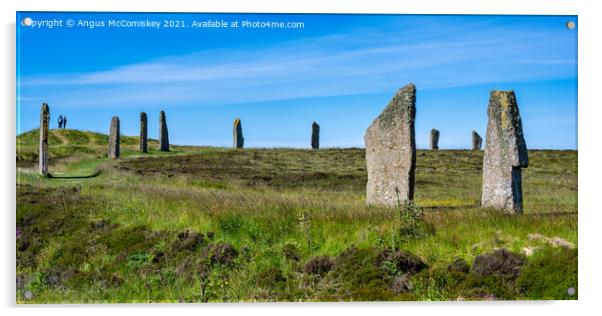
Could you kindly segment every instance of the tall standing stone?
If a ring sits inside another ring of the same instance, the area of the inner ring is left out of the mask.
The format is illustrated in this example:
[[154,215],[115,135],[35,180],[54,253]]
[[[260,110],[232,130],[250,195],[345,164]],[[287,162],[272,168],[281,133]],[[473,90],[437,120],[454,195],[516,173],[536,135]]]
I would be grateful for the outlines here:
[[140,115],[140,139],[139,137],[140,145],[140,152],[143,153],[147,153],[148,151],[147,138],[148,134],[147,127],[147,115],[145,112],[141,112]]
[[483,182],[481,206],[493,208],[519,214],[523,212],[522,198],[521,169],[528,166],[528,155],[522,129],[522,124],[514,91],[495,91],[491,91],[488,109],[488,123],[486,135],[486,144],[483,165]]
[[49,128],[50,116],[49,107],[47,103],[43,103],[41,107],[40,117],[39,140],[39,175],[40,175],[45,177],[49,175],[48,170],[48,159],[49,155],[48,148]]
[[472,133],[472,150],[481,150],[482,144],[482,138],[477,132],[473,130]]
[[415,94],[416,90],[412,83],[398,90],[383,112],[373,122],[367,130],[364,138],[366,145],[366,156],[368,177],[366,203],[370,205],[376,204],[393,207],[399,205],[405,201],[413,199],[416,157],[415,136],[415,130],[414,126],[416,110],[415,105],[416,98]]
[[439,148],[438,144],[439,140],[440,132],[436,129],[432,129],[430,133],[430,146],[431,150],[438,150]]
[[111,122],[109,136],[109,150],[108,155],[109,159],[115,159],[119,158],[120,154],[120,123],[119,118],[115,116],[116,117],[112,117]]
[[163,152],[169,151],[169,143],[168,130],[166,120],[165,112],[161,110],[160,114],[159,123],[159,127],[160,151],[165,151]]
[[312,124],[312,130],[311,143],[312,149],[319,149],[320,128],[319,124],[318,124],[314,121]]
[[234,120],[233,127],[233,147],[236,148],[243,148],[244,146],[244,137],[243,137],[241,121],[238,117]]

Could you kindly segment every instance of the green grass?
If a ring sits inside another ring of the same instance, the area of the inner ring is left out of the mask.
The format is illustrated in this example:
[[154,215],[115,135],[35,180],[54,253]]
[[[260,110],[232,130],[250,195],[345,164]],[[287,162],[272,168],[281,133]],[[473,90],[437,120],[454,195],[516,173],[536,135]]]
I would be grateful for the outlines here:
[[[418,151],[416,175],[416,205],[424,211],[422,222],[426,230],[416,238],[395,238],[394,229],[399,218],[394,209],[366,206],[364,200],[366,177],[364,151],[360,149],[299,150],[295,149],[250,149],[240,150],[200,147],[174,147],[171,153],[138,154],[136,139],[123,146],[123,158],[113,162],[106,159],[106,144],[100,134],[66,131],[56,137],[66,141],[51,146],[51,178],[39,178],[35,173],[34,161],[18,163],[17,226],[22,233],[17,242],[18,303],[77,302],[149,302],[384,300],[529,299],[575,299],[578,295],[568,296],[565,287],[577,287],[577,251],[554,248],[527,237],[531,233],[563,238],[577,245],[577,153],[573,151],[529,151],[530,166],[523,171],[524,216],[514,216],[479,208],[481,181],[482,152],[456,150]],[[512,283],[494,276],[455,275],[447,272],[447,265],[457,258],[463,258],[470,264],[477,255],[502,247],[517,253],[526,247],[534,249],[521,277]],[[380,252],[393,248],[406,250],[420,257],[430,268],[410,277],[411,291],[397,295],[390,289],[394,274],[373,262]],[[304,265],[316,256],[329,256],[336,264],[325,276],[313,275],[305,271]],[[31,132],[20,136],[22,157],[35,151],[36,136]],[[235,254],[223,251],[224,243],[231,245]],[[23,299],[25,291],[33,292],[32,300]],[[52,154],[64,149],[65,155]]]

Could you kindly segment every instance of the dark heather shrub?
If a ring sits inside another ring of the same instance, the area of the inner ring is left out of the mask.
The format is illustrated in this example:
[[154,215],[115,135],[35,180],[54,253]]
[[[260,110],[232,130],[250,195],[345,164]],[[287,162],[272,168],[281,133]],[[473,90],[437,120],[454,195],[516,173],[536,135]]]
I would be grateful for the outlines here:
[[311,274],[323,276],[331,270],[333,266],[333,261],[330,257],[326,256],[318,256],[311,259],[306,263],[305,268],[305,272]]
[[376,259],[376,265],[381,266],[389,264],[395,268],[396,272],[404,274],[407,273],[413,274],[421,271],[429,267],[425,262],[424,262],[417,256],[410,252],[406,251],[397,251],[385,250],[380,252]]
[[203,239],[204,235],[188,230],[181,232],[177,235],[177,239],[174,243],[173,246],[175,250],[187,250],[191,251],[196,250],[198,246],[202,244]]
[[448,272],[461,273],[468,273],[470,269],[470,267],[467,262],[463,259],[462,258],[458,258],[453,261],[453,262],[449,264],[447,268]]
[[238,253],[231,244],[223,242],[215,244],[210,247],[210,254],[211,262],[224,265],[229,265],[233,264],[238,255]]
[[474,274],[478,276],[484,276],[497,275],[514,280],[520,275],[520,269],[526,262],[525,258],[521,255],[515,254],[505,249],[498,249],[491,253],[479,255],[475,259],[471,271]]

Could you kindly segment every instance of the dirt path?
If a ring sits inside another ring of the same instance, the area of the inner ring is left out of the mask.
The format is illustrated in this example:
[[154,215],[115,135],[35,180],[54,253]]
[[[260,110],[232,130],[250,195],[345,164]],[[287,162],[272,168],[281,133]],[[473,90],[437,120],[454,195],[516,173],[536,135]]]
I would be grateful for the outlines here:
[[69,144],[69,140],[60,132],[56,130],[51,130],[50,132],[55,136],[61,139],[62,144],[60,145],[67,145]]

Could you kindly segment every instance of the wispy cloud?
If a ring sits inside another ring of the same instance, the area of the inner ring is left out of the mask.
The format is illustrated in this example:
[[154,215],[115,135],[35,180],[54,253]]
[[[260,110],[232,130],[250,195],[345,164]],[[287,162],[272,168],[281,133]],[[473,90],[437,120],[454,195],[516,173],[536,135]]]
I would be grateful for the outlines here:
[[309,39],[292,40],[256,50],[238,48],[202,51],[180,56],[170,56],[150,61],[89,73],[52,74],[21,78],[21,101],[28,100],[29,96],[41,95],[65,106],[86,106],[90,107],[127,106],[204,105],[226,104],[312,97],[345,95],[390,92],[407,82],[414,82],[422,90],[500,82],[556,79],[574,77],[575,59],[568,39],[542,30],[532,30],[521,28],[506,28],[502,24],[482,22],[463,25],[438,25],[434,22],[419,29],[369,28],[359,29],[352,33],[328,35]]

